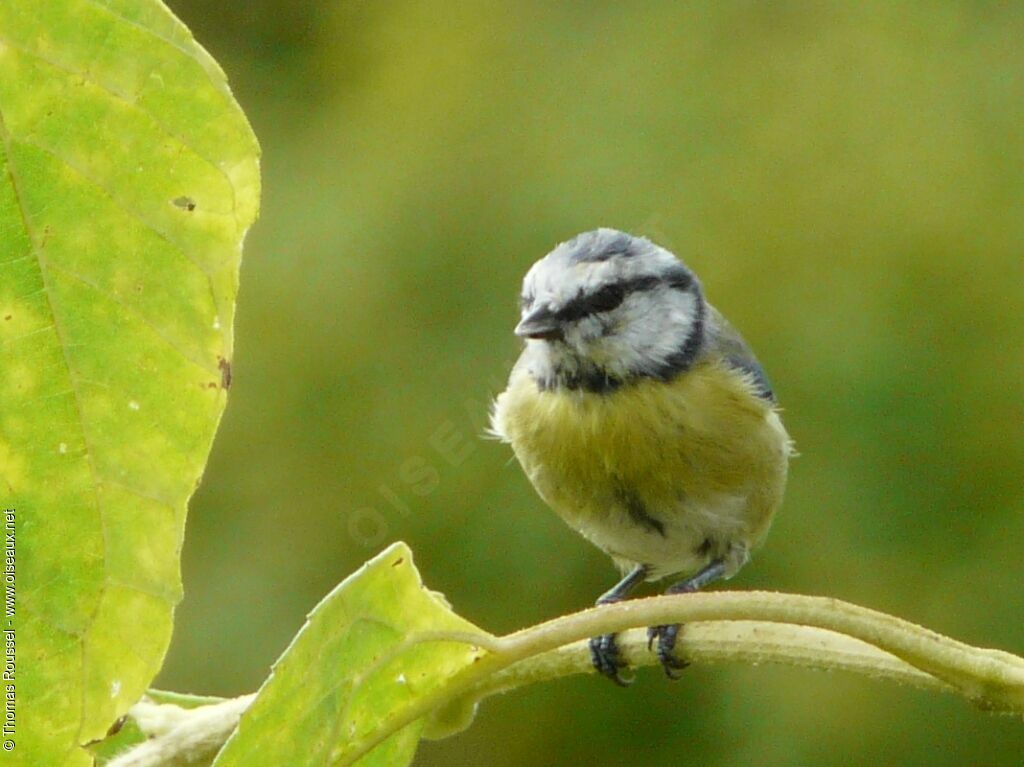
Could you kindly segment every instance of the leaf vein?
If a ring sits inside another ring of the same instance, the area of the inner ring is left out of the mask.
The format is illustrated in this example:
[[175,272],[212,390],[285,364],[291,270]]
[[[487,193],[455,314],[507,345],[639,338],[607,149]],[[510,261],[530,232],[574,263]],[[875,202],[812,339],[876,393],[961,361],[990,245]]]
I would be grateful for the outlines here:
[[[75,372],[66,351],[65,335],[58,319],[59,315],[47,276],[47,265],[42,249],[38,247],[15,172],[13,156],[11,150],[12,137],[7,128],[2,108],[0,108],[0,138],[7,158],[6,167],[7,173],[25,232],[28,236],[35,254],[57,338],[63,357],[69,380],[74,391],[74,402],[78,418],[78,422],[90,472],[93,478],[92,491],[95,513],[99,516],[100,526],[102,530],[102,515],[97,488],[97,473],[94,455],[85,424],[84,413],[75,379]],[[75,742],[80,742],[86,715],[87,698],[86,687],[83,683],[80,698],[80,712]],[[86,622],[86,633],[96,620],[101,600],[97,599]],[[83,678],[86,670],[85,646],[83,641],[80,646]],[[107,539],[103,534],[103,562],[107,557]]]
[[131,218],[139,223],[166,243],[183,258],[192,264],[208,277],[212,276],[210,271],[191,257],[183,247],[174,241],[171,237],[150,221],[139,211],[134,210],[119,199],[115,192],[97,180],[81,169],[73,162],[56,151],[40,143],[23,138],[17,138],[19,142],[45,153],[63,165],[92,187],[101,193]]
[[3,345],[11,345],[15,343],[38,334],[52,330],[56,327],[52,324],[11,338],[3,339]]
[[44,63],[67,74],[78,76],[118,101],[151,119],[168,137],[173,138],[212,168],[227,182],[232,192],[232,214],[207,211],[212,214],[230,216],[237,222],[237,211],[234,202],[234,186],[228,173],[217,163],[198,149],[183,136],[172,129],[152,112],[139,104],[138,95],[132,96],[100,81],[92,71],[83,71],[62,63],[0,35],[0,42],[14,50],[36,60]]
[[93,281],[65,267],[50,263],[49,269],[60,272],[78,281],[117,304],[135,318],[165,344],[179,355],[186,361],[199,368],[204,372],[215,377],[220,375],[219,370],[205,364],[191,356],[178,346],[175,341],[169,338],[138,310],[111,293],[107,292]]
[[191,57],[190,52],[184,48],[175,41],[167,38],[159,34],[152,29],[141,24],[118,13],[105,4],[94,0],[83,0],[86,4],[91,6],[115,19],[140,31],[162,42],[184,54]]
[[145,492],[121,482],[121,481],[108,478],[102,478],[103,484],[112,485],[139,497],[155,502],[168,508],[172,513],[176,513],[179,504],[176,503],[160,495]]

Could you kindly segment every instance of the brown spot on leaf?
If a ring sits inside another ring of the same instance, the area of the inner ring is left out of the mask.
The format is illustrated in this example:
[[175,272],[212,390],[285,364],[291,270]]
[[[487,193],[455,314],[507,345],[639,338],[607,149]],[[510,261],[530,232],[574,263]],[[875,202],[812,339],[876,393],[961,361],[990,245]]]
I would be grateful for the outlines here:
[[232,380],[231,363],[222,357],[218,357],[218,367],[221,372],[221,388],[226,390],[230,388]]
[[11,320],[13,316],[14,315],[9,314],[4,316],[4,320]]
[[392,567],[395,567],[401,565],[404,561],[404,557],[401,557],[392,563]]
[[117,734],[123,728],[127,721],[128,717],[127,715],[122,715],[112,724],[108,730],[107,735],[109,737]]
[[196,201],[192,198],[184,195],[171,200],[172,204],[179,208],[188,212],[194,211],[196,207]]

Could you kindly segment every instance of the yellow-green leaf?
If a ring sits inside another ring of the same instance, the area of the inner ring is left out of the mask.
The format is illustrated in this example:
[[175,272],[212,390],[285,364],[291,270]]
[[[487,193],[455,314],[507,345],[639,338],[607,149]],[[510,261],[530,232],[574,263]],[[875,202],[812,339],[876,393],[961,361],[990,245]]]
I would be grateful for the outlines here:
[[13,755],[23,764],[89,764],[81,745],[97,738],[142,694],[161,664],[170,635],[173,608],[180,598],[179,556],[187,501],[200,478],[226,398],[241,242],[257,211],[259,187],[256,141],[219,68],[164,6],[154,0],[13,0],[0,3],[0,503],[15,511],[17,611],[3,628],[17,631],[17,733]]
[[[486,643],[492,637],[452,612],[441,596],[424,588],[413,564],[410,549],[397,542],[336,587],[311,613],[307,623],[281,658],[237,729],[214,763],[216,767],[319,767],[349,764],[402,714],[415,704],[442,692],[453,675],[474,663],[483,653],[472,641],[473,636]],[[392,733],[356,762],[362,767],[409,764],[425,725],[420,719]]]

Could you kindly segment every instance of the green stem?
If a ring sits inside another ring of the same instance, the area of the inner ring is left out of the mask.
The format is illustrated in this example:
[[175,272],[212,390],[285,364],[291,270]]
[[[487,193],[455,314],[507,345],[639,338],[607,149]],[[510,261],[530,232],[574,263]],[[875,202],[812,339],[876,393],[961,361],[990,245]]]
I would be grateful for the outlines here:
[[[448,685],[422,697],[359,742],[349,744],[336,764],[349,766],[391,734],[426,715],[471,694],[476,689],[485,689],[485,680],[525,660],[596,635],[654,625],[711,621],[760,621],[810,627],[846,635],[877,648],[937,680],[923,685],[950,688],[985,710],[1024,713],[1024,659],[1002,651],[972,647],[896,617],[831,598],[763,592],[720,592],[653,597],[598,607],[543,623],[496,640],[494,650],[480,657],[478,661],[453,677]],[[869,674],[887,675],[882,663],[869,663],[862,667]],[[841,668],[841,663],[823,668]]]
[[[677,647],[679,655],[693,662],[781,663],[825,670],[845,670],[927,689],[957,693],[985,710],[1024,714],[1024,659],[1002,651],[972,647],[895,617],[830,598],[760,592],[721,592],[647,598],[594,608],[560,618],[499,638],[468,633],[441,632],[417,635],[412,642],[454,642],[479,647],[478,659],[434,691],[417,698],[358,741],[345,744],[333,764],[351,765],[392,734],[423,717],[432,724],[433,735],[452,734],[470,722],[474,703],[492,694],[575,673],[592,672],[586,639],[605,633],[620,633],[619,644],[630,666],[652,665],[657,662],[647,645],[643,626],[684,623]],[[226,717],[211,716],[222,708],[235,720],[250,701],[240,699],[182,712],[180,724],[154,738],[123,757],[124,765],[175,765],[188,752],[181,744],[203,743],[212,748],[223,742],[235,725]]]
[[[955,688],[877,648],[847,636],[812,627],[752,621],[711,621],[685,626],[678,642],[679,654],[689,662],[700,665],[735,662],[757,665],[768,663],[813,669],[851,672],[927,690],[955,692]],[[586,641],[579,641],[525,659],[487,678],[468,693],[467,698],[478,700],[533,684],[575,674],[594,673]],[[633,629],[620,634],[617,641],[622,657],[633,668],[658,665],[657,657],[648,650],[646,630]]]
[[1024,659],[1002,651],[978,648],[957,641],[896,617],[831,598],[764,592],[720,592],[716,593],[653,597],[595,608],[547,622],[502,638],[499,643],[505,656],[518,660],[556,648],[585,637],[642,626],[707,621],[753,620],[815,627],[847,635],[878,648],[948,684],[965,697],[985,709],[1024,712]]

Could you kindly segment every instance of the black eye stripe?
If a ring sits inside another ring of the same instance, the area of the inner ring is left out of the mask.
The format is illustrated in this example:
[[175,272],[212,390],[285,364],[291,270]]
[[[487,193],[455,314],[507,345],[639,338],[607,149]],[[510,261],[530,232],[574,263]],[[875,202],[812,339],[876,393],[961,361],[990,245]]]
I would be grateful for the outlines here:
[[661,277],[650,276],[640,277],[604,286],[594,293],[578,296],[557,312],[557,317],[563,321],[573,321],[598,313],[610,311],[616,308],[632,293],[647,291],[663,286],[684,291],[689,290],[693,284],[693,276],[684,266]]
[[678,267],[671,270],[664,276],[665,283],[670,287],[678,290],[687,291],[691,289],[695,281],[693,273],[688,269],[680,265]]
[[620,283],[606,286],[595,293],[578,296],[557,312],[556,316],[561,320],[571,322],[596,313],[610,311],[620,305],[625,298],[626,294],[625,286]]

